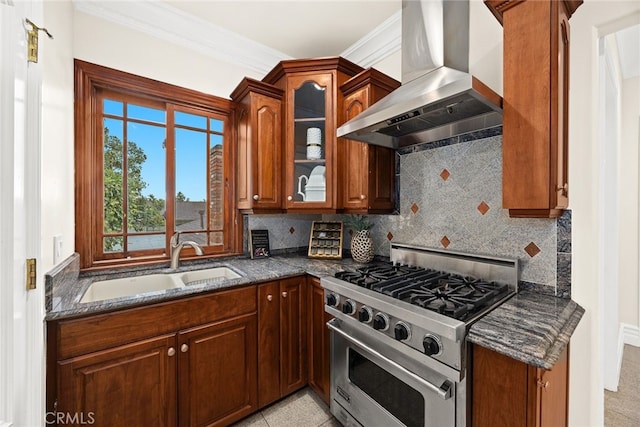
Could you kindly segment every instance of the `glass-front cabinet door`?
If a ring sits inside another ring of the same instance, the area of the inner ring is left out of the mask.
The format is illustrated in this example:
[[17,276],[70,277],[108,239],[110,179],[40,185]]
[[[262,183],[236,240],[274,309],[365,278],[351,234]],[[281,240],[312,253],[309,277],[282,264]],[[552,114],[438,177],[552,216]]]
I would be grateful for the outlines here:
[[336,134],[332,74],[293,75],[288,82],[289,91],[288,96],[287,150],[286,159],[287,165],[286,203],[288,209],[305,208],[335,208],[334,184],[332,176],[335,172],[333,163],[336,141]]

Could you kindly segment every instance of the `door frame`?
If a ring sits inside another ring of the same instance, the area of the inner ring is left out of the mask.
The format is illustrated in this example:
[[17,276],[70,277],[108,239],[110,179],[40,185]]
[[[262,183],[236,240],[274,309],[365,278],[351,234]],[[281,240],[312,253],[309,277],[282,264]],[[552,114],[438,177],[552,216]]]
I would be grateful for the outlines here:
[[36,290],[26,290],[26,258],[36,258],[36,265],[41,264],[41,88],[41,65],[26,61],[26,17],[35,22],[43,22],[43,0],[24,0],[17,2],[0,1],[0,20],[2,24],[0,31],[1,60],[0,81],[0,129],[2,140],[12,142],[0,144],[0,164],[2,172],[0,187],[0,225],[2,233],[0,237],[0,342],[7,343],[0,352],[0,426],[28,426],[45,424],[45,379],[44,284],[42,271],[36,273]]

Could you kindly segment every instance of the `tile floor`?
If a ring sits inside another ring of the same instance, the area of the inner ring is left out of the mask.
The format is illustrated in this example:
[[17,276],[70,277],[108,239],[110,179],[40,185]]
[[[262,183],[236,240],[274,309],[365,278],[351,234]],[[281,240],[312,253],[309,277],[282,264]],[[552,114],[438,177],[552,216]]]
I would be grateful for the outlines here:
[[233,427],[341,427],[341,424],[331,415],[327,406],[311,389],[307,387],[265,408],[260,412],[253,415],[233,425]]
[[605,390],[605,427],[635,427],[640,426],[640,347],[634,347],[629,345],[625,345],[624,350],[618,390],[617,392],[612,392]]

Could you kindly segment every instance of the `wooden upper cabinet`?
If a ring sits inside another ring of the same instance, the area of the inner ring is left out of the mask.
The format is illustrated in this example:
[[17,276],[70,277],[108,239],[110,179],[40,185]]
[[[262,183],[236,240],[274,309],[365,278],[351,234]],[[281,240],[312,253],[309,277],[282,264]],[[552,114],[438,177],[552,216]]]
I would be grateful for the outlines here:
[[[345,213],[392,213],[395,207],[395,153],[393,149],[341,138],[338,142],[338,195],[341,207]],[[340,89],[344,97],[343,106],[343,122],[350,120],[401,85],[399,82],[374,69],[370,68],[363,71],[343,84]]]
[[245,77],[230,96],[237,106],[237,189],[238,207],[241,211],[249,213],[272,212],[281,212],[283,208],[282,185],[282,108],[283,90],[268,84]]
[[320,213],[336,212],[339,207],[337,187],[338,183],[337,125],[342,122],[342,93],[337,89],[351,77],[362,71],[362,68],[340,57],[281,61],[262,81],[283,89],[285,110],[284,117],[284,205],[287,211],[312,211]]
[[503,186],[503,205],[512,217],[558,217],[568,205],[568,129],[570,17],[583,1],[543,1],[525,0],[516,2],[510,1],[484,0],[487,6],[503,25],[504,37]]

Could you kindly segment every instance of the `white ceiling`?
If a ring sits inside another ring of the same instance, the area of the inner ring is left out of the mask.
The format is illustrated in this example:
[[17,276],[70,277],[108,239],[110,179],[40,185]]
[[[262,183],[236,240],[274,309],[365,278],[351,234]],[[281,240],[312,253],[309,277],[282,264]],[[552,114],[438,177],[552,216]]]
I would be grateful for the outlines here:
[[615,34],[622,76],[625,79],[640,76],[640,25],[636,25],[619,31]]
[[[281,59],[341,56],[367,67],[400,49],[400,20],[401,0],[135,0],[73,0],[77,9],[187,47],[229,62],[234,62],[264,74]],[[615,33],[623,78],[640,76],[640,24]]]
[[284,53],[293,58],[305,58],[331,56],[337,56],[401,9],[401,0],[237,0],[233,1],[215,0],[202,1],[184,0],[170,0],[168,4],[181,10]]

